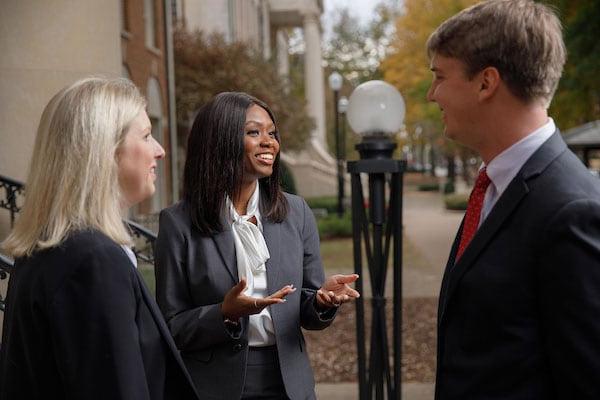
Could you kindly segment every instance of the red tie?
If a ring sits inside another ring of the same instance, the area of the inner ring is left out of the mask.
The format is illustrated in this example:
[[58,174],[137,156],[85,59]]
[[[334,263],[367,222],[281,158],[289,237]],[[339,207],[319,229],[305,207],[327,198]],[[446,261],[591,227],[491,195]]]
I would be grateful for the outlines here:
[[486,168],[484,166],[480,171],[472,191],[470,195],[466,213],[460,242],[457,254],[455,260],[457,262],[474,236],[478,228],[485,194],[488,187],[491,181],[486,172]]

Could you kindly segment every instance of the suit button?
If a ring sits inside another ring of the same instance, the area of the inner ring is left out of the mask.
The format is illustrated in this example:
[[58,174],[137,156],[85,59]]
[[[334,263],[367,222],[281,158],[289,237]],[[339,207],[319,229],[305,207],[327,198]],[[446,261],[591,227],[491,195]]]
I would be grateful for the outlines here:
[[240,352],[243,348],[244,346],[242,344],[238,343],[233,346],[233,350],[236,352]]

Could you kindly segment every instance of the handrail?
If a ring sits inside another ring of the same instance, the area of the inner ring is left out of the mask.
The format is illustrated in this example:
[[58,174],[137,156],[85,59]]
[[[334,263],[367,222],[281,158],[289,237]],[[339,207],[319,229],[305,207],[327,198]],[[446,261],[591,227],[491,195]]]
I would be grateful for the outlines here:
[[139,224],[130,220],[123,220],[128,226],[133,235],[138,238],[144,240],[145,244],[143,247],[138,246],[134,246],[132,250],[133,250],[135,254],[138,259],[149,263],[154,264],[154,243],[157,237],[155,233]]

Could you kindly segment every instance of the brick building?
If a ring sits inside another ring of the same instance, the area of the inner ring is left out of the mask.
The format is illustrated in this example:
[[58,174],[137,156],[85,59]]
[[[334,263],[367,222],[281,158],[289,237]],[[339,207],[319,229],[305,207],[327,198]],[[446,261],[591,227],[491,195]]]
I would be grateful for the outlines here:
[[177,191],[177,174],[173,172],[171,166],[176,164],[176,153],[171,152],[176,136],[171,137],[169,120],[170,112],[170,106],[174,106],[173,101],[169,96],[168,49],[171,39],[166,20],[169,16],[170,8],[164,7],[167,2],[160,0],[120,0],[121,12],[120,18],[121,30],[122,75],[133,81],[141,90],[148,100],[148,114],[153,126],[153,135],[166,151],[165,159],[159,166],[155,196],[139,206],[139,214],[155,213],[173,202],[178,196],[174,195]]

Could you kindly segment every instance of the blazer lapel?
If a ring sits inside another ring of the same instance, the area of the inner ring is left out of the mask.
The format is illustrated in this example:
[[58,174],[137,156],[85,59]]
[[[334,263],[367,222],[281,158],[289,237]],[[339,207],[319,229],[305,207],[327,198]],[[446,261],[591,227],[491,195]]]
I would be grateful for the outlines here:
[[[517,176],[507,188],[493,208],[489,215],[482,224],[458,261],[453,265],[449,263],[445,277],[446,285],[445,295],[441,303],[440,322],[443,318],[449,298],[453,295],[459,281],[466,272],[476,264],[474,262],[479,254],[492,239],[505,220],[514,210],[519,203],[528,192],[528,187],[521,177]],[[456,251],[453,247],[453,254],[449,261],[454,262]]]
[[212,236],[225,266],[235,284],[239,282],[235,249],[233,234],[231,230],[230,223],[224,219],[222,221],[223,231]]
[[445,308],[445,304],[447,300],[448,285],[450,274],[455,262],[456,253],[457,253],[460,240],[462,234],[462,230],[464,225],[464,216],[460,225],[451,248],[450,254],[444,272],[441,285],[438,308],[439,310],[437,317],[438,324],[440,323],[441,319],[442,312]]
[[267,281],[268,287],[268,293],[271,294],[275,292],[281,288],[280,275],[281,266],[280,259],[280,224],[271,222],[264,218],[263,221],[263,234],[267,247],[269,251],[270,257],[266,262]]
[[150,312],[160,333],[163,337],[168,347],[193,391],[196,395],[198,399],[199,397],[192,379],[184,363],[167,326],[163,316],[158,307],[153,297],[150,293],[145,283],[138,270],[136,272],[139,283],[141,289],[142,297]]
[[451,298],[461,279],[468,270],[474,266],[478,255],[493,238],[506,219],[510,216],[529,191],[527,181],[537,176],[559,155],[566,150],[566,145],[557,130],[528,160],[507,188],[484,221],[459,260],[454,264],[458,243],[462,229],[462,223],[453,245],[442,283],[440,298],[439,323],[443,320],[449,299]]

